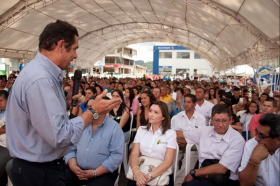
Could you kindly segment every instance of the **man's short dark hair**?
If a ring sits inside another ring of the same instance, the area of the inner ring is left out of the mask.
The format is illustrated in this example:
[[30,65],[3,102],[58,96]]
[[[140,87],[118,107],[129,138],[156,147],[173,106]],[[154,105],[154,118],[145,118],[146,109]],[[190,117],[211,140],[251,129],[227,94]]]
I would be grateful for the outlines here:
[[63,40],[64,40],[66,44],[65,47],[67,51],[70,51],[70,47],[75,43],[75,34],[78,38],[78,32],[76,28],[70,24],[64,21],[58,20],[57,21],[53,23],[49,23],[44,29],[42,33],[40,34],[39,39],[39,51],[42,51],[43,49],[48,51],[52,51],[55,47],[56,46],[58,41]]
[[112,81],[111,83],[110,81],[110,85],[114,84],[116,83]]
[[205,92],[203,93],[206,94],[206,90],[204,88],[200,87],[199,87],[195,90],[200,89],[201,89]]
[[268,98],[270,97],[269,94],[265,93],[262,93],[261,96],[264,95]]
[[4,98],[6,101],[8,99],[9,93],[5,90],[0,90],[0,97]]
[[215,114],[220,114],[225,113],[223,114],[228,114],[229,118],[230,116],[231,118],[232,114],[229,107],[225,104],[219,104],[215,105],[212,109],[212,115],[210,116],[214,117]]
[[159,86],[157,86],[152,89],[154,90],[155,89],[159,89],[159,90],[161,94],[161,90]]
[[269,136],[272,138],[279,137],[280,135],[280,116],[276,114],[268,113],[263,115],[262,115],[259,120],[259,124],[263,126],[267,126],[270,127]]
[[236,87],[232,90],[235,91],[239,91],[241,90],[237,87]]
[[276,95],[274,96],[272,97],[274,98],[280,98],[280,95]]
[[274,98],[268,97],[269,98],[265,99],[265,101],[272,102],[274,108],[278,107],[277,106],[277,102]]
[[232,95],[230,92],[226,92],[223,94],[226,98],[231,99]]
[[186,94],[184,97],[184,99],[187,97],[191,99],[193,103],[196,103],[197,101],[197,99],[195,95],[191,94]]

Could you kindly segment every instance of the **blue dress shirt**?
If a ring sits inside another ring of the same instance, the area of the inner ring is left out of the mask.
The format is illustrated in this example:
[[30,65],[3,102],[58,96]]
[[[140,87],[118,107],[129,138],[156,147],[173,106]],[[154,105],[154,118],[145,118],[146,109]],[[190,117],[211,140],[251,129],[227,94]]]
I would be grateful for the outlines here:
[[7,103],[6,124],[7,142],[7,146],[12,157],[18,158],[32,162],[47,162],[55,160],[62,157],[68,153],[72,145],[78,143],[82,135],[84,127],[84,120],[80,117],[69,120],[66,110],[66,102],[64,92],[62,86],[62,82],[63,78],[61,73],[61,69],[45,56],[39,53],[37,53],[36,57],[21,71],[14,84]]
[[117,122],[106,116],[102,124],[96,128],[95,133],[92,133],[92,124],[89,125],[85,130],[77,146],[78,147],[73,146],[70,153],[65,156],[65,162],[67,163],[72,158],[76,158],[77,164],[81,169],[88,170],[93,170],[97,169],[101,165],[111,172],[114,172],[119,166],[122,163],[124,151],[124,136],[121,128]]
[[[176,115],[180,112],[183,111],[184,109],[182,111],[180,106],[177,108],[176,107],[176,99],[173,103],[172,110],[170,113],[169,108],[169,107],[171,103],[170,101],[168,104],[168,109],[170,117],[171,118]],[[184,98],[181,99],[181,103],[184,107]]]
[[4,118],[6,114],[6,109],[2,110],[0,110],[0,120]]

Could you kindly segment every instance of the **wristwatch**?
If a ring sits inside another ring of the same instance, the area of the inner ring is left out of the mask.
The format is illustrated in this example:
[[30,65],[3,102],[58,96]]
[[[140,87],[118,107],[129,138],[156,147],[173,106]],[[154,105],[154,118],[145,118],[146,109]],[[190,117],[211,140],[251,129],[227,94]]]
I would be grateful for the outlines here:
[[154,179],[151,173],[149,173],[148,175],[152,181],[153,178]]
[[89,108],[89,111],[91,111],[93,115],[93,119],[96,119],[94,120],[98,119],[99,115],[93,108]]
[[197,179],[197,176],[195,175],[196,173],[195,169],[193,169],[190,171],[190,175],[195,179]]

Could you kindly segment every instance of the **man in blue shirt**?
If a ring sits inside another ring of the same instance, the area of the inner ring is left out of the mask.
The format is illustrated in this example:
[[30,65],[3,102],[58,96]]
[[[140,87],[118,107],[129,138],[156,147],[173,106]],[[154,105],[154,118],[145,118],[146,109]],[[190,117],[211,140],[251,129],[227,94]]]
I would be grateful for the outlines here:
[[63,156],[69,152],[72,145],[77,145],[82,135],[84,129],[92,122],[94,122],[93,117],[98,118],[98,114],[106,113],[118,104],[120,104],[120,100],[102,100],[102,97],[106,95],[107,91],[105,91],[94,100],[90,100],[88,104],[93,110],[88,110],[79,117],[69,120],[66,109],[66,102],[62,84],[63,79],[62,70],[69,68],[71,61],[77,58],[78,40],[78,32],[76,28],[68,23],[63,21],[58,20],[54,23],[51,23],[46,26],[39,38],[39,51],[34,59],[21,71],[14,84],[8,100],[6,120],[7,146],[11,155],[14,159],[11,171],[11,174],[14,186],[64,185]]
[[98,119],[94,123],[89,125],[84,131],[80,140],[77,147],[73,146],[70,153],[65,156],[65,161],[67,165],[65,172],[66,186],[87,185],[114,185],[117,178],[118,174],[117,170],[121,163],[122,163],[124,151],[124,138],[122,130],[119,124],[104,114],[100,114]]

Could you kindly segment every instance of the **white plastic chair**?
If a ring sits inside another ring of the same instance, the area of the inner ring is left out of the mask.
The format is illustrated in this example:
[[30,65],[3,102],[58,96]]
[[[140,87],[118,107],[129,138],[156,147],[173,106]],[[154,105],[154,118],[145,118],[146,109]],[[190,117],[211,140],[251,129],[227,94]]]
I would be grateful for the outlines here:
[[249,133],[248,129],[249,131],[250,120],[245,124],[246,132],[246,141],[248,141],[249,137]]
[[[121,168],[121,166],[123,163],[124,169],[125,176],[128,170],[128,155],[129,141],[127,142],[125,142],[125,146],[124,153],[123,161],[121,165],[119,166],[118,171],[118,176],[115,182],[114,186],[118,186],[119,179]],[[131,134],[132,130],[133,118],[133,114],[134,113],[130,112],[130,117],[131,119],[130,123],[129,138],[130,139]],[[136,132],[136,129],[135,130]]]
[[236,116],[240,117],[247,111],[245,110],[240,110],[242,111],[238,111],[236,114]]
[[[191,151],[192,147],[196,144],[187,144],[186,149],[185,155],[186,161],[186,174],[184,175],[187,175],[193,167],[191,167],[191,163],[192,155]],[[197,153],[198,151],[198,145],[196,145],[197,149]]]
[[[129,141],[127,142],[125,142],[125,147],[123,161],[124,168],[125,174],[127,173],[128,169],[128,153],[129,145]],[[132,129],[133,119],[133,114],[134,113],[130,112],[130,125],[129,136],[129,140],[130,138]]]
[[121,169],[121,165],[122,165],[121,163],[118,169],[118,176],[115,182],[114,186],[118,186],[119,178]]
[[171,129],[172,127],[172,123],[174,119],[174,115],[171,119],[170,123],[171,125]]
[[176,178],[178,166],[177,164],[179,151],[179,147],[177,143],[175,155],[174,158],[173,163],[172,167],[173,165],[173,172],[174,186],[175,184]]
[[111,93],[107,93],[106,96],[110,98],[111,100],[112,98],[112,97]]

